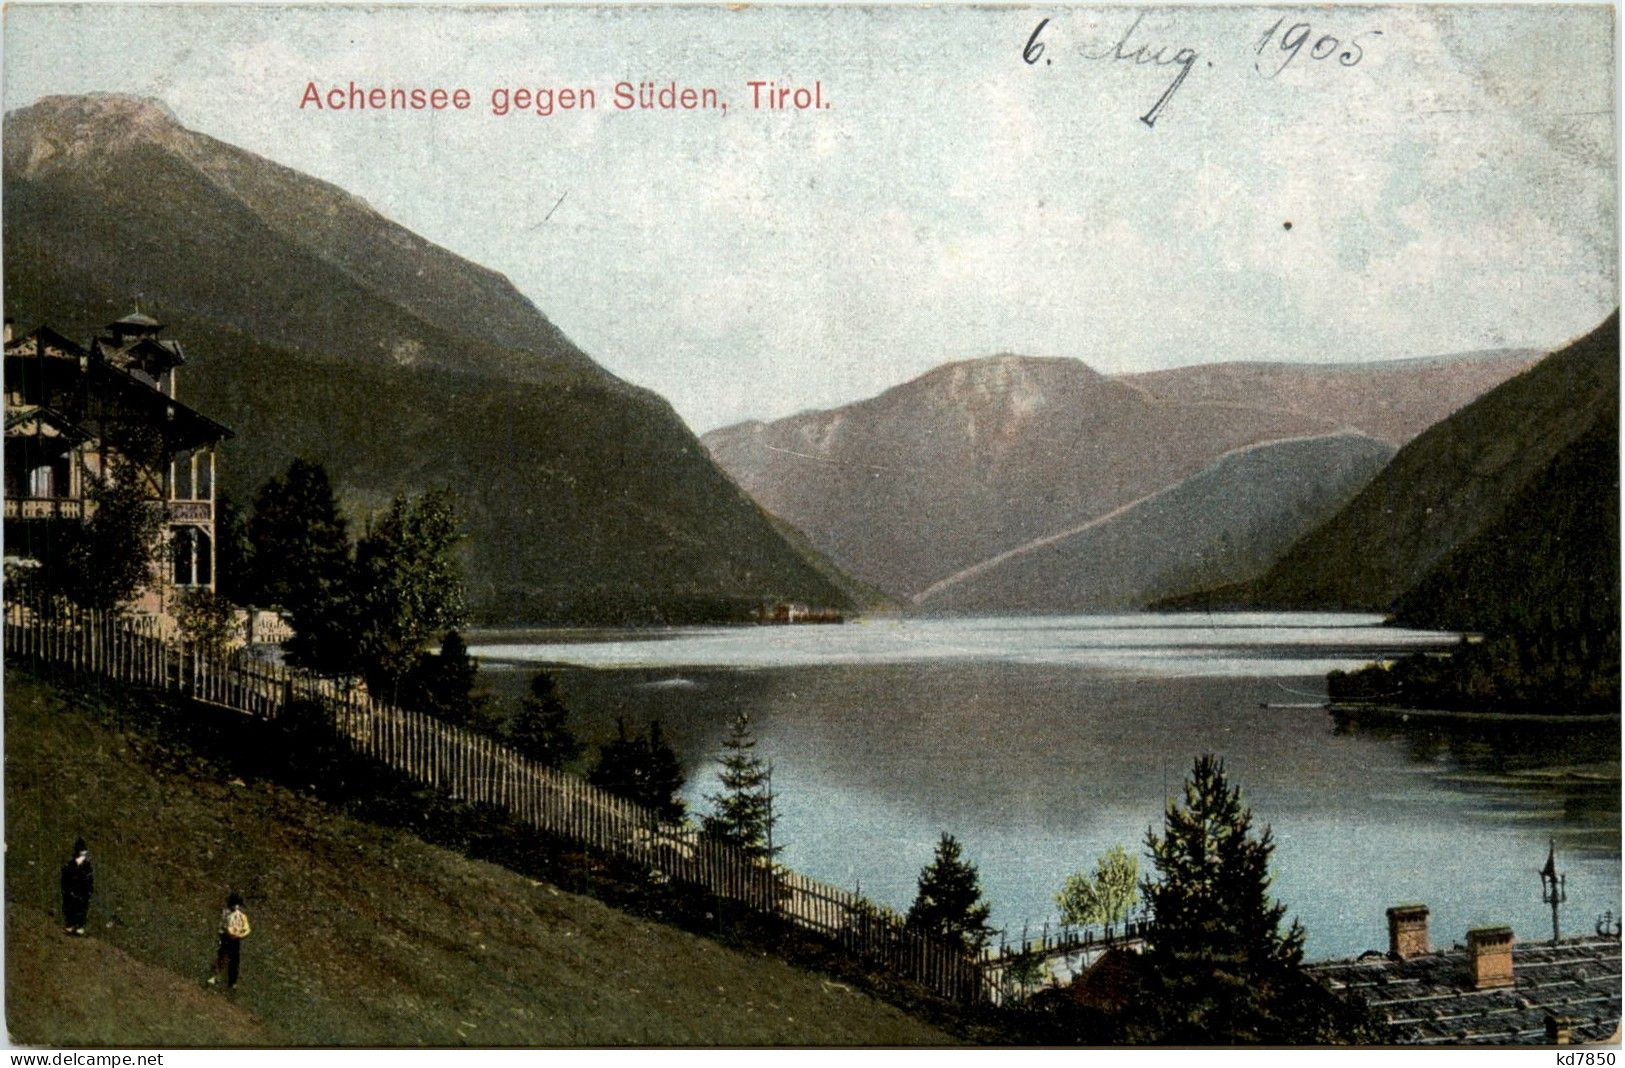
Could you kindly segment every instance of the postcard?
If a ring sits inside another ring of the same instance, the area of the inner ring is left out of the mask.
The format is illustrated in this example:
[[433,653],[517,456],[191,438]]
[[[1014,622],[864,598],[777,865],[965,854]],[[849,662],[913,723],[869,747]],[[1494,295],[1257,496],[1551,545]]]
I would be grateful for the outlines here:
[[1558,1046],[1616,1042],[1621,1004],[1618,94],[1612,6],[464,6],[19,3],[4,10],[5,1020],[15,1047]]

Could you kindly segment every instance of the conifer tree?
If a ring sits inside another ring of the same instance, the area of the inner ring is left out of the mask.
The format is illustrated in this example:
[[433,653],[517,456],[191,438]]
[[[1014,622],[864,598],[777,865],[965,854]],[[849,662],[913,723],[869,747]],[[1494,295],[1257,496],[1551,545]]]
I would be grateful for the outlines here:
[[1197,759],[1190,777],[1184,784],[1183,803],[1168,802],[1163,836],[1148,831],[1146,844],[1159,878],[1144,887],[1155,925],[1155,946],[1159,953],[1183,960],[1223,962],[1256,973],[1301,962],[1305,932],[1295,923],[1284,933],[1279,929],[1287,907],[1269,899],[1269,863],[1274,847],[1269,827],[1252,836],[1252,812],[1241,804],[1239,789],[1228,784],[1222,761],[1208,754]]
[[771,786],[771,769],[755,752],[756,743],[748,712],[742,711],[734,720],[724,741],[718,776],[722,791],[706,796],[713,810],[703,821],[706,833],[731,843],[752,856],[771,859],[781,848],[773,844],[774,813]]
[[339,510],[329,475],[321,463],[301,458],[293,459],[285,473],[271,477],[256,493],[251,516],[246,519],[244,534],[248,544],[250,570],[240,585],[245,602],[264,607],[280,607],[294,616],[296,622],[301,611],[323,601],[347,579],[351,550],[346,522]]
[[215,515],[214,563],[216,592],[232,604],[246,605],[253,602],[245,596],[250,589],[251,549],[248,541],[247,528],[248,517],[230,495],[220,491],[216,496]]
[[528,694],[522,698],[519,709],[509,729],[509,741],[518,750],[547,768],[562,768],[577,757],[584,747],[567,726],[568,710],[559,697],[555,681],[551,674],[544,671],[533,676]]
[[960,941],[970,950],[979,951],[985,944],[991,932],[987,924],[991,906],[983,901],[976,866],[963,859],[961,845],[954,836],[943,832],[932,862],[922,869],[918,882],[917,896],[907,915],[906,922],[911,927],[936,936]]
[[483,733],[495,733],[497,725],[488,695],[477,691],[478,664],[469,653],[466,643],[457,630],[446,632],[438,654],[422,654],[401,686],[400,699],[407,707],[430,714],[448,723],[464,726]]
[[1146,955],[1147,988],[1137,1000],[1129,1033],[1134,1040],[1194,1044],[1337,1042],[1360,1036],[1361,1019],[1300,972],[1305,935],[1297,921],[1282,931],[1285,906],[1270,899],[1269,861],[1274,847],[1268,826],[1254,836],[1252,815],[1225,776],[1223,762],[1211,755],[1197,758],[1180,800],[1167,803],[1163,835],[1148,831],[1146,842],[1157,876],[1142,887],[1152,915]]
[[685,782],[679,760],[665,740],[658,720],[650,721],[645,738],[629,734],[624,717],[617,717],[617,737],[601,745],[597,762],[587,778],[589,782],[621,797],[654,810],[663,820],[676,821],[683,817],[685,805],[675,796]]

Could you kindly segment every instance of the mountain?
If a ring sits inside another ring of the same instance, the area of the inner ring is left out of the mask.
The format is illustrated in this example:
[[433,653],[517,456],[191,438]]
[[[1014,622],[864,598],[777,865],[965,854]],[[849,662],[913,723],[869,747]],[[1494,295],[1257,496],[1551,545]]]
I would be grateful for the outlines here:
[[187,347],[182,397],[238,432],[222,456],[222,489],[240,502],[296,454],[320,459],[333,474],[346,508],[359,520],[397,492],[449,484],[467,520],[466,560],[472,599],[482,619],[539,623],[733,619],[763,601],[787,599],[839,607],[853,604],[840,583],[789,543],[756,504],[717,468],[667,403],[599,369],[505,279],[407,231],[343,190],[182,127],[160,103],[120,96],[48,97],[7,117],[4,129],[4,278],[6,311],[24,329],[43,321],[76,338],[140,305]]
[[1544,353],[1530,349],[1505,349],[1357,364],[1297,364],[1273,362],[1232,362],[1198,365],[1121,376],[1121,380],[1137,386],[1158,399],[1189,404],[1207,404],[1297,411],[1324,420],[1328,428],[1357,427],[1367,435],[1401,446],[1446,415],[1534,364]]
[[[1487,540],[1472,555],[1480,560],[1498,551],[1500,582],[1528,565],[1492,546],[1527,546],[1529,537],[1538,538],[1563,486],[1551,472],[1554,460],[1601,423],[1618,420],[1619,337],[1617,312],[1593,332],[1552,354],[1412,440],[1380,475],[1331,520],[1293,547],[1256,583],[1243,590],[1220,591],[1217,600],[1252,606],[1389,610],[1396,600],[1422,583],[1453,551],[1483,534]],[[1527,513],[1511,507],[1527,489],[1534,493]],[[1479,571],[1479,566],[1459,562],[1451,568],[1461,575]],[[1561,507],[1604,507],[1583,497]],[[1442,579],[1434,598],[1460,582]],[[1412,600],[1411,618],[1419,618],[1420,605]],[[1617,461],[1606,474],[1617,480]]]
[[1482,388],[1522,369],[1528,359],[1515,352],[1402,362],[1400,366],[1225,365],[1116,377],[1102,375],[1076,359],[1044,359],[1007,355],[947,364],[868,400],[764,423],[750,422],[713,431],[702,438],[714,459],[767,509],[805,532],[813,544],[849,573],[897,597],[916,598],[937,583],[1037,541],[1071,531],[1188,479],[1232,450],[1266,442],[1353,432],[1390,441],[1449,413]]
[[926,609],[964,614],[1000,611],[1047,613],[1137,609],[1155,599],[1257,576],[1304,534],[1326,520],[1376,474],[1395,453],[1392,446],[1360,434],[1348,433],[1266,443],[1233,450],[1192,477],[1077,529],[1043,538],[934,585],[917,599]]
[[1421,581],[1399,597],[1394,606],[1396,621],[1413,626],[1507,634],[1557,633],[1567,636],[1599,636],[1612,632],[1617,643],[1620,621],[1619,435],[1617,405],[1596,410],[1590,425],[1536,473],[1495,519],[1444,557]]
[[945,365],[869,400],[833,410],[714,430],[703,439],[714,458],[764,507],[800,529],[841,567],[890,594],[912,597],[944,577],[1017,546],[1097,517],[1193,474],[1221,452],[1257,441],[1312,432],[1311,421],[1291,413],[1261,413],[1243,420],[1221,409],[1156,402],[1136,388],[1101,375],[1077,360],[1003,356]]

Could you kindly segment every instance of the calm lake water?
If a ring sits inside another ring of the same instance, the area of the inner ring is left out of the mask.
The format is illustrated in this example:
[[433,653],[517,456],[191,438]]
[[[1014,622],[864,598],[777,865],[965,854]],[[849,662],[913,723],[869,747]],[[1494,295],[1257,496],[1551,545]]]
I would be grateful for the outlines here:
[[1602,912],[1621,908],[1618,728],[1444,729],[1434,725],[1341,729],[1320,708],[1264,708],[1323,700],[1325,673],[1387,654],[1450,645],[1453,635],[1383,628],[1372,615],[1231,614],[862,621],[842,626],[699,628],[634,631],[487,632],[472,639],[492,695],[511,704],[539,666],[554,669],[581,736],[597,742],[612,733],[615,716],[660,719],[690,776],[683,797],[703,811],[726,726],[740,708],[754,715],[761,754],[773,761],[783,863],[905,909],[941,832],[954,833],[978,867],[995,923],[1016,933],[1055,918],[1053,898],[1066,876],[1118,842],[1137,852],[1198,753],[1218,753],[1256,816],[1276,837],[1274,892],[1308,928],[1311,957],[1343,956],[1386,945],[1385,907],[1402,902],[1427,902],[1435,945],[1460,941],[1470,926],[1507,922],[1521,938],[1550,937],[1537,874],[1553,836],[1568,883],[1565,931],[1589,932]]

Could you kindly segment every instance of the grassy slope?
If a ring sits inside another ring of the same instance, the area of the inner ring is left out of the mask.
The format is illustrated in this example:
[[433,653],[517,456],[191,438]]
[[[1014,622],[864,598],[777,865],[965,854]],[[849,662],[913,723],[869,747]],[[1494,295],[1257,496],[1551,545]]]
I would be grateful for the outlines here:
[[[307,796],[251,775],[245,781],[124,717],[119,705],[66,694],[14,670],[6,676],[7,1024],[14,1041],[35,1044],[333,1044],[358,1045],[851,1044],[899,1045],[947,1042],[947,1036],[875,1000],[775,960],[752,956],[432,845],[412,835],[352,820]],[[92,939],[66,939],[57,929],[55,875],[65,847],[78,833],[89,839],[98,868]],[[220,900],[231,886],[244,890],[256,927],[244,951],[244,983],[233,996],[203,988]]]

